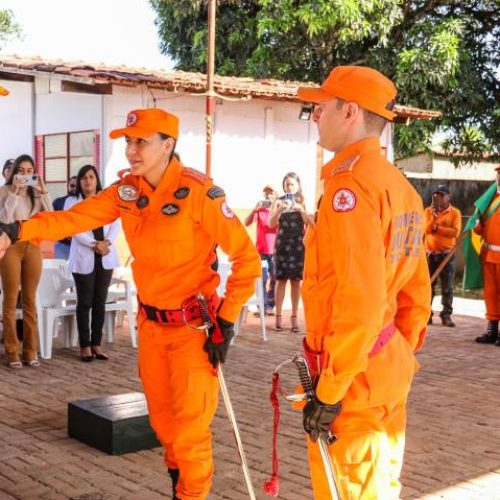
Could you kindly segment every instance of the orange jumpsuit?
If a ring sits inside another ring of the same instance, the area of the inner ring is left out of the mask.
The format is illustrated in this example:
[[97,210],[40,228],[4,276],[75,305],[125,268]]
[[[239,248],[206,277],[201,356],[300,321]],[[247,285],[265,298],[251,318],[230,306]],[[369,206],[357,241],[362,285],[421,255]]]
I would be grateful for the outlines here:
[[[304,282],[302,289],[307,329],[306,340],[309,348],[323,353],[323,363],[315,393],[321,402],[332,404],[342,400],[342,411],[333,424],[332,430],[339,438],[330,448],[343,500],[372,499],[387,500],[399,498],[400,487],[399,478],[403,458],[406,415],[405,405],[414,373],[419,366],[413,353],[422,346],[430,311],[430,280],[422,241],[423,227],[423,209],[420,197],[399,171],[382,156],[378,138],[371,138],[349,145],[321,169],[325,189],[317,214],[316,225],[308,228],[305,239],[306,249]],[[309,460],[315,500],[330,498],[318,447],[308,439]],[[383,327],[392,328],[393,336],[376,355],[370,353]]]
[[482,236],[483,240],[483,245],[481,251],[481,258],[483,270],[484,294],[486,309],[486,319],[490,321],[496,321],[500,320],[500,194],[497,194],[490,204],[482,223],[477,226],[474,231]]
[[[130,175],[91,198],[75,205],[71,210],[35,216],[21,225],[21,240],[28,240],[41,238],[55,240],[107,224],[119,217],[134,260],[132,267],[139,298],[142,303],[161,309],[180,309],[183,301],[201,291],[208,297],[215,293],[220,277],[211,267],[216,258],[215,248],[218,244],[232,261],[232,273],[227,281],[226,294],[218,313],[224,319],[234,322],[242,305],[253,292],[256,278],[260,276],[261,268],[259,255],[241,223],[227,206],[223,192],[218,187],[211,191],[213,185],[210,179],[197,171],[183,167],[173,158],[157,188],[153,189],[143,178]],[[139,337],[139,371],[148,406],[151,423],[165,450],[165,462],[169,468],[181,470],[176,495],[183,500],[205,499],[210,491],[213,468],[210,425],[218,404],[218,383],[203,347],[206,333],[186,327],[168,327],[138,315]],[[149,201],[142,209],[139,199]]]

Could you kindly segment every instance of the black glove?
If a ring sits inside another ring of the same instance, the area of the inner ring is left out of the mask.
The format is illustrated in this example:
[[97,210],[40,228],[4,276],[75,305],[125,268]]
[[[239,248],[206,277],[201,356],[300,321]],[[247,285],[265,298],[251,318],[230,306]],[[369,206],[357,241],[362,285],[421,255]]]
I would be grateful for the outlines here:
[[19,233],[20,227],[19,223],[15,222],[14,223],[10,223],[8,224],[4,223],[0,223],[0,235],[4,233],[10,238],[12,244],[16,243],[19,238]]
[[225,362],[230,343],[234,335],[234,324],[217,316],[216,320],[217,324],[211,327],[209,331],[209,335],[204,345],[204,349],[208,354],[208,359],[215,369],[219,365],[217,364]]
[[328,438],[330,430],[330,426],[341,411],[341,401],[333,405],[325,404],[318,400],[316,396],[315,396],[308,401],[303,411],[303,425],[305,430],[309,435],[312,441],[315,443],[320,436]]

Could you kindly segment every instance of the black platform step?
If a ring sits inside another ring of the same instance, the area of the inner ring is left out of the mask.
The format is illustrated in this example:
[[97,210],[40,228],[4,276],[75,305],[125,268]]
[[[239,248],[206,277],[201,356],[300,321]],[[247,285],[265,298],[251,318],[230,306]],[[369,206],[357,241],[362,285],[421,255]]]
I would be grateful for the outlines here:
[[120,455],[161,446],[157,439],[155,434],[150,425],[145,397],[142,393],[135,392],[84,400],[72,401],[68,403],[68,435],[93,447],[113,455]]

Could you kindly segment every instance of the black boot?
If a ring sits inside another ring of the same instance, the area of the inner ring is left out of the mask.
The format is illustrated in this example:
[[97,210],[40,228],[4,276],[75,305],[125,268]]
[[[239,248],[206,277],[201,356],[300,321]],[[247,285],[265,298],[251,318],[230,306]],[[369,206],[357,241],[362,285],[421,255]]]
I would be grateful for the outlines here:
[[491,320],[493,321],[488,321],[487,330],[484,334],[476,338],[475,341],[479,343],[486,344],[491,344],[496,343],[498,336],[498,332],[499,320]]
[[168,472],[172,481],[172,499],[175,500],[179,500],[179,499],[176,495],[176,491],[177,485],[179,478],[179,469],[170,469],[169,467]]

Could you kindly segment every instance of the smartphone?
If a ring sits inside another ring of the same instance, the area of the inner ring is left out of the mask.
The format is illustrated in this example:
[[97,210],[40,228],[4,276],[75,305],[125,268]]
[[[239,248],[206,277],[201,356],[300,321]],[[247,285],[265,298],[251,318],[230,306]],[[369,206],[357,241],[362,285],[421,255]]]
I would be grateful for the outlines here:
[[18,175],[20,174],[16,175],[16,180],[17,180],[25,186],[31,186],[33,187],[38,186],[39,182],[37,174],[25,175]]
[[286,193],[285,196],[284,202],[291,208],[293,207],[295,203],[295,199],[294,194],[290,193]]
[[269,208],[271,206],[272,202],[269,200],[263,200],[260,202],[261,206],[261,207],[265,208]]

